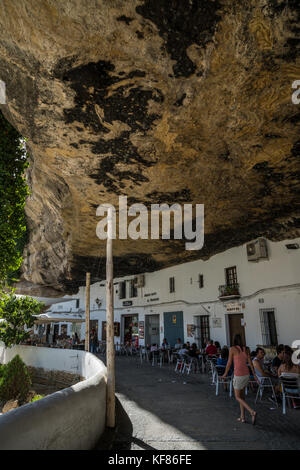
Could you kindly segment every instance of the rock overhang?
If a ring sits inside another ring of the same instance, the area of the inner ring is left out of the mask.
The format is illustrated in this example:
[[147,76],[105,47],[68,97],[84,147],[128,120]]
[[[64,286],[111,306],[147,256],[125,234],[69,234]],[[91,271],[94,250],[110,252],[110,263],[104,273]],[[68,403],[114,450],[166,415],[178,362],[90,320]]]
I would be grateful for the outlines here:
[[86,271],[90,271],[94,280],[105,277],[105,243],[96,238],[96,207],[105,201],[117,205],[119,195],[127,195],[129,203],[203,203],[205,207],[205,246],[198,252],[187,252],[181,240],[121,240],[114,243],[116,275],[136,274],[199,258],[205,259],[214,254],[260,236],[276,240],[299,236],[299,108],[291,102],[292,82],[300,77],[298,48],[299,12],[297,2],[269,0],[244,2],[187,0],[142,0],[99,2],[84,10],[78,1],[70,0],[60,4],[44,1],[38,7],[33,0],[21,0],[16,11],[14,2],[4,0],[1,6],[0,77],[7,85],[8,104],[1,107],[4,114],[28,140],[32,164],[27,177],[33,191],[25,206],[31,236],[24,253],[23,280],[48,291],[73,293],[84,281]]

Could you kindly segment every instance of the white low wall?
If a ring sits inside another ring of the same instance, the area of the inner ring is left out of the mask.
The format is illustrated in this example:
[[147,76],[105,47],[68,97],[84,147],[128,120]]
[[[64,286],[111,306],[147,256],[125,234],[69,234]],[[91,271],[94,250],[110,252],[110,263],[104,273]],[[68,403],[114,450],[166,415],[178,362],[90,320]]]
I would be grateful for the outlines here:
[[87,379],[70,387],[47,396],[33,403],[25,405],[0,416],[0,450],[29,450],[48,449],[71,450],[92,449],[101,436],[105,428],[106,410],[106,389],[107,373],[105,365],[97,357],[90,353],[82,351],[63,349],[45,348],[25,346],[18,346],[8,349],[0,346],[0,363],[7,363],[18,353],[26,364],[35,367],[41,367],[48,370],[61,370],[79,374]]

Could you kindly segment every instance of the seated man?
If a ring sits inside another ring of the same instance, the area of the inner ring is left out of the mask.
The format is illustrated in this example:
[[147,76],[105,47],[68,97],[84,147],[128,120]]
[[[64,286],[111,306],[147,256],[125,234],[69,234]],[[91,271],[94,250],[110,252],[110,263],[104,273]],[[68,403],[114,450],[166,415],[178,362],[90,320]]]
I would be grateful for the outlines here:
[[207,354],[209,356],[216,355],[217,353],[217,347],[215,346],[213,341],[211,340],[210,340],[208,345],[205,350],[205,354]]
[[178,338],[176,343],[174,347],[175,350],[178,350],[182,348],[182,343],[180,338]]
[[[256,375],[257,378],[260,383],[263,377],[269,377],[272,381],[272,382],[275,386],[278,382],[278,378],[275,376],[270,372],[265,369],[264,364],[264,360],[265,352],[263,348],[258,347],[256,350],[256,355],[254,359],[252,360]],[[276,391],[280,391],[277,388],[276,389]]]
[[272,363],[272,367],[276,373],[277,375],[278,370],[282,363],[284,354],[284,346],[285,345],[281,344],[277,346],[277,351],[276,349],[277,354],[273,360]]

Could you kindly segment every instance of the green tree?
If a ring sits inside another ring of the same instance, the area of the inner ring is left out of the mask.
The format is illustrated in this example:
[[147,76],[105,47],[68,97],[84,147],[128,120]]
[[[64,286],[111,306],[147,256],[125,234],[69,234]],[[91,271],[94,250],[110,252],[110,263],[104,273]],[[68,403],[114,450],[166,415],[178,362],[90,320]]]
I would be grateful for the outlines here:
[[3,341],[6,347],[10,347],[21,342],[23,342],[28,339],[29,333],[25,331],[25,327],[32,328],[34,324],[35,318],[33,315],[38,315],[41,311],[44,305],[44,304],[28,296],[16,296],[13,290],[9,292],[0,292],[0,340]]
[[29,372],[25,364],[22,360],[19,355],[16,355],[10,362],[3,367],[2,374],[0,378],[0,401],[7,401],[13,399],[18,399],[22,402],[24,402],[30,390],[31,384],[31,380]]
[[18,132],[4,117],[0,111],[0,283],[8,280],[13,281],[13,275],[19,268],[22,262],[22,254],[24,246],[26,242],[26,222],[24,208],[28,190],[24,173],[28,165],[25,141]]

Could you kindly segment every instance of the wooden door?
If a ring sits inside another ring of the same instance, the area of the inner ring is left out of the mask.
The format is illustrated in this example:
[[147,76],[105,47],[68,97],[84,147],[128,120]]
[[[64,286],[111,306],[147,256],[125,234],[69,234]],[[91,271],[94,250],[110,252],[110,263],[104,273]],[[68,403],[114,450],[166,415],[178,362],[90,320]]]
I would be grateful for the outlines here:
[[228,315],[229,323],[230,345],[231,346],[233,346],[234,337],[236,334],[240,334],[243,342],[245,345],[245,330],[244,326],[242,326],[241,320],[243,320],[243,314],[230,314]]

